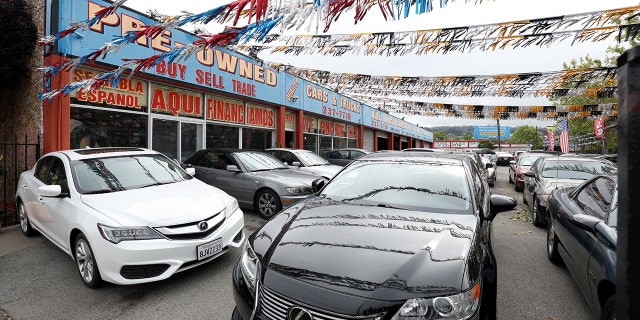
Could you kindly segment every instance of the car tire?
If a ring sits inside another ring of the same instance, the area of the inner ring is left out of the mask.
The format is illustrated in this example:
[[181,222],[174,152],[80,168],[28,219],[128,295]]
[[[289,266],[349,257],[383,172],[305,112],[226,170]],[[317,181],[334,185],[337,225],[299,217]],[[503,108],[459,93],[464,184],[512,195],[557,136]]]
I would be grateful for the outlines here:
[[615,320],[616,318],[616,302],[615,295],[608,298],[602,310],[604,310],[602,311],[600,319],[603,320]]
[[532,211],[531,209],[532,217],[532,222],[534,226],[539,227],[543,227],[544,225],[542,221],[541,215],[539,211],[539,202],[536,196],[534,194],[533,198]]
[[259,192],[256,196],[255,201],[255,208],[261,216],[265,219],[269,219],[272,217],[282,209],[282,204],[280,199],[278,195],[274,192],[268,189],[264,189]]
[[528,204],[527,199],[526,201],[526,197],[523,189],[522,203],[524,204]]
[[512,178],[511,173],[509,173],[509,183],[511,184],[515,183],[514,182]]
[[18,207],[18,214],[20,225],[22,231],[25,236],[30,237],[36,234],[37,233],[32,227],[29,220],[25,205],[21,202],[19,202]]
[[85,285],[90,288],[95,288],[101,285],[102,281],[98,267],[91,247],[85,235],[80,232],[76,237],[74,244],[74,256],[80,277]]
[[234,307],[231,318],[231,320],[243,320],[243,319],[239,313],[239,312],[237,308],[238,307]]
[[517,183],[514,182],[514,190],[518,192],[519,192],[523,191],[523,188],[519,188]]
[[557,265],[561,265],[561,258],[558,252],[558,242],[557,237],[555,233],[555,229],[550,220],[547,227],[547,253],[549,261]]

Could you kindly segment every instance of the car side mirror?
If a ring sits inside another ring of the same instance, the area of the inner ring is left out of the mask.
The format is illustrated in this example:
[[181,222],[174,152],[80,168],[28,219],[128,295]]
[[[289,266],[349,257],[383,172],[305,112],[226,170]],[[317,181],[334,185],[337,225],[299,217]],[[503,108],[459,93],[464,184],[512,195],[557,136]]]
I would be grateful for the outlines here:
[[584,214],[575,214],[577,215],[570,216],[569,221],[574,225],[584,230],[591,232],[595,232],[595,225],[602,221],[603,220],[601,220],[593,216]]
[[534,178],[535,177],[535,173],[532,171],[528,171],[524,173],[525,176]]
[[185,167],[185,171],[191,176],[194,176],[196,172],[195,168],[191,167],[187,167],[186,169]]
[[299,167],[301,166],[301,162],[295,161],[293,163],[292,161],[292,166]]
[[493,164],[491,163],[486,163],[485,167],[488,169],[488,168],[492,168],[493,166]]
[[322,188],[326,185],[327,181],[325,178],[321,178],[314,180],[312,183],[312,192],[317,194]]
[[227,165],[226,167],[226,171],[235,172],[241,172],[241,170],[235,165]]
[[490,208],[489,217],[485,217],[490,221],[492,221],[498,213],[506,211],[512,210],[516,207],[518,203],[516,199],[508,196],[494,194],[490,196]]
[[45,197],[61,197],[68,196],[68,193],[63,193],[62,191],[62,187],[59,185],[45,185],[47,186],[42,186],[38,188],[39,194]]

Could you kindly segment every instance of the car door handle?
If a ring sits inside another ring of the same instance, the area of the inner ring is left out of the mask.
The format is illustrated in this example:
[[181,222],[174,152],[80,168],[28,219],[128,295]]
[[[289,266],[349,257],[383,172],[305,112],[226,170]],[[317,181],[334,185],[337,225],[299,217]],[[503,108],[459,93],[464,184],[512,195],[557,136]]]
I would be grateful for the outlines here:
[[29,189],[27,185],[24,185],[22,186],[23,190],[28,190]]
[[39,196],[38,199],[39,202],[44,203],[44,200],[42,196]]

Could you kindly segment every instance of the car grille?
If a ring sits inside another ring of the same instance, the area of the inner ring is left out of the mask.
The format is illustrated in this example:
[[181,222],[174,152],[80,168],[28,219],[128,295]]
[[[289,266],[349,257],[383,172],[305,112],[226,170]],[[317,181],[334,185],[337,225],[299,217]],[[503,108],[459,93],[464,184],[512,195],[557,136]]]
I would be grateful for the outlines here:
[[154,277],[158,276],[165,272],[171,265],[165,264],[151,264],[149,265],[126,265],[121,268],[120,273],[123,278],[128,279],[142,279]]
[[287,319],[287,313],[289,309],[295,306],[299,306],[304,308],[312,314],[314,320],[378,320],[383,318],[384,314],[380,314],[365,316],[350,316],[338,314],[304,305],[274,292],[268,288],[262,287],[261,289],[260,306],[260,313],[262,313],[264,319],[273,320],[280,320]]
[[[189,223],[177,225],[159,227],[153,228],[156,230],[168,239],[175,240],[183,240],[204,239],[216,231],[225,221],[224,211],[220,211],[219,213],[206,219]],[[202,230],[198,227],[202,222],[206,222],[207,226],[206,230]]]

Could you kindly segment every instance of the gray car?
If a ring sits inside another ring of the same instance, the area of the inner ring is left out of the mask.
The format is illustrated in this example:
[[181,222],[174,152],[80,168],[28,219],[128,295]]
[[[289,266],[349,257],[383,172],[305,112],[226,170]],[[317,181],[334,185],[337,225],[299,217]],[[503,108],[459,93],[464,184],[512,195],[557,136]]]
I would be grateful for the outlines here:
[[362,149],[352,148],[345,148],[341,149],[328,150],[320,154],[331,163],[340,166],[345,166],[354,160],[372,152]]
[[308,150],[300,149],[274,148],[266,149],[265,152],[272,155],[293,169],[309,173],[325,178],[329,180],[339,172],[343,167],[332,164],[312,151]]
[[226,192],[237,199],[240,206],[256,209],[263,218],[268,219],[284,208],[311,195],[311,184],[318,176],[289,168],[279,160],[264,152],[260,151],[233,149],[202,149],[183,162],[188,166],[195,168],[195,177]]

